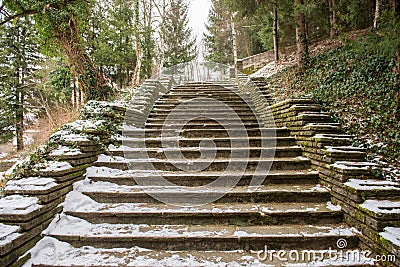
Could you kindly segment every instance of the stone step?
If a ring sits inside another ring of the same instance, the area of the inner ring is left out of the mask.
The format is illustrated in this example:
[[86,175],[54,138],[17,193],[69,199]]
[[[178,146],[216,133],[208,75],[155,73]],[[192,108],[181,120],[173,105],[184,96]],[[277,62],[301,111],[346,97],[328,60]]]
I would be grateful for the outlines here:
[[75,191],[72,197],[68,196],[64,205],[64,212],[68,215],[84,219],[92,223],[127,224],[147,224],[151,225],[162,224],[168,225],[173,224],[196,225],[234,225],[238,226],[257,225],[277,225],[296,224],[319,225],[340,223],[342,220],[342,213],[339,206],[333,206],[329,203],[282,203],[260,204],[210,204],[199,207],[177,207],[164,204],[142,203],[98,203],[85,196],[79,196],[81,203],[76,203],[76,196]]
[[[194,106],[195,105],[189,105],[191,106],[184,109],[189,112],[194,112],[207,111],[211,110],[215,112],[222,112],[227,112],[225,108],[219,107],[211,107],[202,105],[198,105]],[[178,104],[173,105],[171,104],[156,104],[153,109],[152,112],[167,111],[168,113],[178,105]],[[255,110],[253,106],[252,108],[247,105],[230,105],[230,109],[234,110],[237,112],[251,112],[252,114],[252,110]]]
[[[193,122],[185,123],[174,123],[175,128],[197,129],[243,129],[243,127],[247,129],[261,128],[260,127],[261,125],[256,121],[249,122],[235,123],[231,123],[223,125],[213,121],[209,121],[205,123],[195,122],[191,121]],[[164,122],[160,122],[156,123],[152,122],[150,123],[146,123],[145,127],[147,128],[145,129],[161,129],[169,125],[170,124],[165,124]]]
[[[301,248],[304,250],[290,250],[276,251],[269,249],[267,244],[263,249],[246,251],[242,250],[226,251],[197,251],[193,250],[177,251],[151,250],[139,247],[110,249],[100,249],[92,247],[83,247],[73,248],[69,243],[63,242],[51,237],[46,237],[37,244],[39,249],[35,252],[32,267],[104,267],[127,266],[146,266],[150,267],[169,266],[239,266],[289,266],[293,264],[305,266],[334,266],[342,266],[359,267],[374,266],[374,260],[370,258],[365,257],[362,251],[354,249],[349,249],[339,250],[332,248],[331,254],[325,250],[309,250],[306,248]],[[354,255],[360,255],[360,257],[353,261]],[[52,248],[50,254],[48,248]]]
[[187,159],[199,159],[201,156],[206,157],[206,156],[218,159],[224,158],[229,159],[232,154],[240,154],[244,155],[249,152],[249,158],[256,158],[261,156],[259,155],[265,155],[274,156],[279,158],[284,157],[294,157],[301,156],[301,148],[297,146],[288,146],[272,148],[258,148],[254,147],[244,148],[209,148],[189,147],[175,149],[173,148],[169,149],[149,148],[141,149],[143,148],[133,148],[125,146],[116,147],[112,144],[109,148],[110,155],[114,156],[125,157],[129,159],[144,159],[148,158],[169,159],[174,159],[181,158],[181,154]]
[[174,88],[170,90],[170,93],[192,93],[205,92],[213,94],[216,93],[239,93],[238,89],[233,87],[229,88],[223,88],[221,87],[217,89],[213,88],[197,88],[195,89],[191,88],[187,87],[189,88]]
[[[105,167],[100,167],[92,166],[87,171],[87,178],[88,178],[94,181],[101,181],[114,183],[120,185],[126,185],[130,186],[137,185],[135,178],[145,177],[150,184],[153,180],[155,185],[160,176],[176,185],[183,186],[201,186],[209,184],[221,177],[226,177],[227,183],[222,185],[224,186],[230,183],[229,177],[236,177],[237,173],[221,172],[197,172],[189,173],[184,171],[176,172],[163,171],[149,172],[142,172],[127,170],[122,170]],[[240,180],[237,184],[239,186],[248,186],[253,178],[260,177],[260,179],[264,179],[263,185],[276,184],[303,185],[304,184],[317,184],[319,180],[319,176],[317,171],[307,170],[270,170],[269,172],[257,176],[255,172],[247,171],[243,173]]]
[[[206,109],[202,109],[201,112],[203,114],[217,115],[224,116],[228,116],[232,114],[232,111],[222,110]],[[150,115],[151,116],[165,116],[169,115],[172,111],[173,110],[164,109],[154,109]],[[198,110],[196,111],[192,110],[194,109],[178,109],[174,110],[174,114],[181,115],[181,114],[186,116],[193,115],[193,112],[199,112]],[[251,111],[251,109],[245,110],[239,110],[234,112],[239,116],[255,116],[254,112]]]
[[[203,200],[207,198],[211,199],[223,195],[214,203],[256,203],[287,202],[290,198],[299,202],[328,202],[330,199],[330,192],[325,188],[315,184],[293,185],[281,184],[283,185],[273,185],[261,186],[253,190],[247,186],[238,186],[230,190],[230,188],[215,188],[205,187],[197,188],[174,186],[167,186],[163,185],[157,186],[126,186],[103,182],[93,182],[89,184],[86,180],[85,182],[81,183],[79,187],[82,192],[98,202],[105,203],[159,203],[159,201],[148,194],[156,195],[164,199],[168,198],[170,202],[179,205],[187,205],[189,199],[195,201],[196,199]],[[151,183],[152,181],[143,180],[144,183]]]
[[187,92],[176,92],[178,93],[171,92],[170,94],[164,95],[160,98],[160,100],[181,99],[196,99],[196,101],[205,101],[202,99],[206,99],[229,100],[238,100],[251,101],[251,98],[247,95],[240,95],[233,92],[213,92],[215,93],[209,92],[210,93],[202,92],[189,92],[185,91]]
[[[231,95],[233,96],[228,96],[223,99],[223,100],[218,100],[220,101],[224,102],[226,104],[230,103],[234,104],[238,104],[247,105],[248,103],[238,95]],[[212,104],[219,98],[204,97],[200,97],[202,98],[196,98],[193,104],[199,105],[203,103],[210,105],[214,105]],[[157,100],[156,99],[156,103],[161,103],[166,104],[179,102],[180,103],[188,101],[189,100],[183,100],[179,98],[165,98],[163,97]],[[244,95],[245,98],[250,99],[245,96]],[[175,96],[178,97],[178,95]]]
[[295,145],[295,139],[292,137],[278,137],[274,138],[270,137],[261,137],[258,136],[254,137],[241,138],[239,137],[225,138],[225,137],[209,139],[199,138],[180,138],[178,139],[173,137],[169,138],[168,137],[162,138],[128,138],[126,137],[120,138],[117,140],[123,142],[123,145],[131,147],[150,148],[176,148],[179,144],[179,147],[210,147],[211,141],[218,147],[238,148],[247,147],[259,147],[268,148],[279,146],[291,146]]
[[[215,102],[194,103],[182,105],[185,102],[183,101],[176,100],[160,101],[159,100],[155,102],[154,107],[160,108],[161,107],[166,107],[170,110],[174,109],[176,106],[181,105],[181,108],[194,109],[198,109],[207,110],[211,108],[209,107],[215,107]],[[238,100],[236,101],[224,101],[216,108],[223,109],[227,110],[226,109],[225,105],[230,107],[231,109],[235,110],[238,108],[244,108],[251,109],[255,110],[255,106],[253,104],[247,103],[243,101]]]
[[[154,119],[155,120],[164,120],[168,118],[170,120],[185,120],[192,119],[196,120],[199,118],[203,118],[216,119],[224,121],[229,121],[233,119],[237,120],[237,118],[239,118],[243,121],[249,120],[253,120],[257,118],[256,115],[252,114],[241,115],[236,113],[237,112],[232,112],[224,114],[205,112],[201,112],[201,114],[195,114],[190,112],[184,111],[184,112],[165,114],[150,114],[148,118],[146,119],[150,120]],[[230,117],[234,116],[234,118]],[[195,115],[196,117],[193,116]]]
[[206,94],[192,95],[186,95],[179,94],[175,95],[166,95],[159,99],[156,103],[169,103],[173,102],[186,103],[189,107],[191,104],[198,105],[203,103],[206,105],[213,105],[218,102],[227,103],[241,103],[248,104],[252,105],[252,100],[248,96],[230,95],[215,95],[211,96]]
[[189,87],[185,88],[172,88],[170,91],[170,93],[177,93],[181,92],[188,93],[188,92],[193,93],[200,92],[219,93],[225,93],[223,92],[232,93],[239,93],[238,89],[234,87],[228,87],[230,88],[225,87],[213,88],[192,88]]
[[[127,126],[120,131],[124,137],[131,138],[156,137],[160,137],[161,133],[165,136],[174,136],[178,135],[187,138],[209,138],[228,137],[228,131],[225,129],[204,129],[188,128],[184,127],[181,131],[167,129],[170,127],[163,129],[129,129]],[[239,131],[247,134],[249,136],[254,137],[263,135],[264,136],[269,136],[286,137],[290,136],[290,132],[285,128],[269,128],[247,129],[245,133],[240,128],[236,130],[234,129],[229,129],[231,133]]]
[[287,248],[298,249],[304,248],[311,249],[328,249],[336,246],[337,240],[342,238],[347,240],[347,248],[355,248],[358,243],[358,238],[352,230],[341,224],[325,226],[314,226],[310,225],[304,226],[293,225],[275,226],[268,225],[264,226],[194,225],[162,225],[110,224],[105,223],[99,224],[92,224],[85,220],[75,217],[61,214],[44,233],[49,236],[68,243],[75,247],[90,246],[101,248],[110,248],[123,247],[128,248],[139,246],[150,249],[177,250],[186,250],[190,248],[194,250],[243,250],[247,251],[264,249],[266,244],[271,249],[283,249]]
[[145,159],[125,159],[121,157],[115,157],[103,155],[100,155],[98,160],[94,164],[94,166],[103,166],[116,169],[127,170],[152,170],[175,171],[185,170],[190,172],[201,171],[221,171],[225,170],[230,171],[254,171],[258,168],[276,170],[305,170],[310,168],[310,160],[302,157],[290,158],[243,158],[215,159],[211,158],[209,159],[185,160],[157,159],[153,158]]
[[168,120],[165,118],[147,118],[146,125],[151,123],[158,124],[164,124],[164,127],[178,128],[176,125],[184,125],[191,126],[189,125],[208,124],[215,124],[224,126],[226,128],[230,127],[230,125],[238,125],[242,124],[242,129],[246,123],[259,123],[259,120],[255,117],[243,118],[236,117],[233,113],[231,117],[219,117],[221,118],[215,117],[216,118],[204,116],[189,118],[180,118],[176,116],[171,116]]
[[183,98],[187,99],[188,98],[210,98],[219,99],[223,98],[227,99],[232,98],[248,100],[252,100],[251,99],[248,95],[241,94],[237,94],[239,93],[228,90],[224,90],[226,91],[220,91],[216,92],[210,91],[172,91],[167,95],[163,95],[161,99],[166,99]]

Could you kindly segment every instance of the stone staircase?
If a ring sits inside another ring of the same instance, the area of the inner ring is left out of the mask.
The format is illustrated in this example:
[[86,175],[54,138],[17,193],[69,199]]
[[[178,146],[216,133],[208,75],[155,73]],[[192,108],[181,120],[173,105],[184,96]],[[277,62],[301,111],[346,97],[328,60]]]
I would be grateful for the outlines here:
[[[121,146],[109,145],[108,154],[100,155],[94,165],[87,170],[86,179],[75,183],[73,191],[66,196],[63,213],[57,216],[44,232],[44,237],[35,247],[32,252],[31,266],[209,266],[285,266],[291,263],[301,266],[368,266],[373,264],[368,258],[348,259],[344,252],[357,252],[359,239],[357,233],[343,223],[343,215],[340,207],[330,204],[331,192],[319,184],[318,172],[311,170],[311,161],[301,156],[302,152],[287,128],[264,127],[250,98],[240,95],[235,87],[209,83],[191,83],[173,87],[170,92],[157,101],[143,129],[125,125],[122,130]],[[253,180],[259,176],[262,182],[258,185],[250,187]],[[222,102],[231,109],[224,108],[213,101]],[[284,250],[287,255],[276,255],[278,250]],[[267,169],[257,169],[260,164],[265,164]],[[179,106],[189,100],[191,105]],[[233,110],[240,120],[231,115]]]

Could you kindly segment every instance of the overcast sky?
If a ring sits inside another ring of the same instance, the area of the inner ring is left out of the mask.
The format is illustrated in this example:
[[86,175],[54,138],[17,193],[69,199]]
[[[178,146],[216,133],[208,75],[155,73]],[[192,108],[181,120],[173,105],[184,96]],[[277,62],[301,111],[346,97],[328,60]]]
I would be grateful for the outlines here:
[[202,38],[204,32],[206,31],[205,24],[207,22],[209,11],[211,7],[211,0],[189,0],[190,5],[189,6],[189,10],[188,14],[189,20],[189,26],[193,29],[193,33],[197,38],[197,42],[199,48]]

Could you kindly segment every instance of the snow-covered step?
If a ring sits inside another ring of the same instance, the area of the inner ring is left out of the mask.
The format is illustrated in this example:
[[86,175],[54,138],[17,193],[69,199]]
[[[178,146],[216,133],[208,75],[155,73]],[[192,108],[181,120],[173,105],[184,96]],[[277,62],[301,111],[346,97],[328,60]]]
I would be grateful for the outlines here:
[[174,154],[181,155],[188,159],[199,158],[203,155],[206,156],[208,155],[214,158],[230,158],[232,154],[235,155],[244,155],[248,154],[251,159],[263,155],[268,155],[278,157],[296,157],[301,155],[301,148],[297,146],[283,146],[272,148],[253,147],[243,148],[229,148],[225,147],[217,148],[206,148],[193,147],[171,148],[134,148],[122,145],[117,147],[110,144],[109,149],[110,155],[134,159],[149,158],[166,158],[167,154],[170,159],[174,157]]
[[105,166],[111,168],[125,170],[129,169],[138,171],[147,170],[180,171],[181,170],[190,171],[221,171],[225,170],[234,171],[253,171],[260,167],[264,171],[269,169],[274,170],[302,170],[310,168],[310,160],[304,157],[286,158],[248,158],[242,158],[216,159],[210,158],[190,160],[174,160],[150,158],[148,159],[126,159],[122,157],[116,157],[104,155],[100,155],[98,159],[94,164],[96,166]]
[[[186,107],[179,108],[175,110],[171,110],[155,108],[150,116],[154,117],[158,116],[163,117],[167,116],[172,112],[174,113],[173,114],[181,115],[186,115],[191,114],[187,111],[190,110],[190,106]],[[216,115],[217,114],[222,116],[223,115],[227,116],[231,114],[233,110],[217,110],[211,107],[204,107],[203,110],[199,111],[202,114]],[[255,116],[257,115],[253,113],[249,107],[248,109],[244,109],[236,111],[235,112],[238,116],[242,116],[242,115],[246,116],[251,115]],[[193,116],[193,112],[191,115]]]
[[[246,102],[245,102],[240,98],[234,98],[230,99],[225,99],[224,101],[220,101],[227,105],[232,106],[248,106]],[[161,103],[163,104],[178,105],[183,103],[184,102],[180,99],[179,98],[171,99],[166,98],[166,99],[157,100],[155,103],[156,104]],[[203,107],[211,104],[211,105],[215,103],[215,101],[211,102],[210,101],[210,100],[205,98],[204,100],[198,99],[195,100],[197,101],[189,106],[203,106]]]
[[[216,112],[227,112],[225,111],[227,110],[222,107],[206,107],[203,105],[199,105],[195,106],[193,105],[189,105],[191,106],[186,109],[189,112],[196,113],[200,112],[204,110],[211,110],[211,109]],[[153,111],[155,113],[162,111],[165,111],[170,112],[173,108],[177,106],[177,104],[173,105],[167,104],[163,104],[159,103],[161,104],[155,104]],[[229,105],[230,108],[236,112],[252,112],[252,108],[248,107],[250,106],[240,105],[235,106],[233,105]]]
[[[135,179],[141,177],[149,181],[154,180],[154,183],[161,176],[165,179],[176,185],[193,186],[206,185],[216,180],[221,177],[233,177],[237,176],[237,173],[231,172],[192,172],[192,173],[184,171],[175,172],[163,171],[147,171],[140,172],[136,170],[124,170],[93,166],[87,169],[87,178],[88,178],[94,181],[101,181],[110,182],[122,185],[136,185],[137,183]],[[318,172],[311,170],[271,170],[268,172],[257,176],[265,178],[263,184],[290,184],[294,185],[301,184],[317,184],[319,180]],[[252,179],[258,175],[251,171],[245,171],[242,175],[240,180],[237,185],[249,185]]]
[[142,203],[99,203],[86,196],[79,192],[72,192],[68,195],[64,205],[64,210],[67,214],[88,220],[93,223],[118,223],[153,224],[212,224],[259,225],[307,224],[323,224],[340,223],[342,219],[342,215],[340,206],[335,206],[329,203],[303,203],[297,202],[265,203],[231,203],[209,204],[198,207],[180,207],[164,204]]
[[238,114],[232,110],[230,113],[224,114],[216,113],[202,112],[194,117],[193,113],[188,112],[178,113],[174,112],[170,114],[156,115],[149,116],[147,122],[164,120],[173,121],[180,121],[197,120],[216,120],[224,122],[235,121],[241,120],[242,121],[250,121],[257,120],[257,117],[253,114],[248,114],[244,115],[242,114]]
[[[226,129],[229,125],[229,129],[238,129],[236,128],[242,129],[244,126],[246,129],[259,128],[260,126],[261,125],[257,122],[253,122],[233,123],[227,124],[224,126],[218,123],[210,121],[210,122],[205,123],[200,122],[192,121],[189,125],[181,123],[175,123],[173,124],[177,127],[182,127],[186,125],[186,128],[205,129]],[[145,127],[148,129],[160,129],[165,128],[166,124],[162,122],[158,123],[147,123]]]
[[[164,136],[176,136],[178,135],[187,138],[194,138],[199,137],[204,138],[227,137],[228,133],[227,129],[204,129],[189,128],[185,127],[179,131],[175,129],[137,129],[131,130],[125,127],[121,131],[124,137],[131,138],[155,137]],[[285,128],[255,128],[253,129],[247,129],[246,132],[247,136],[272,136],[285,137],[289,136],[289,131]],[[242,130],[241,128],[230,130],[234,133]]]
[[[249,266],[266,267],[285,266],[289,267],[314,266],[341,266],[366,267],[375,265],[374,259],[365,257],[361,251],[356,249],[350,250],[337,251],[330,254],[328,250],[284,250],[284,256],[278,254],[278,251],[258,250],[245,251],[241,250],[227,251],[169,251],[151,250],[139,247],[128,248],[102,249],[91,247],[74,248],[67,243],[59,241],[56,239],[48,237],[39,242],[35,255],[33,267],[110,267],[121,266],[156,267],[161,266],[176,267],[199,266],[225,266],[244,267]],[[299,255],[297,260],[293,255]],[[288,257],[292,254],[292,258]]]
[[[330,197],[329,191],[325,188],[315,184],[295,185],[285,184],[261,186],[256,188],[250,188],[247,186],[238,186],[230,190],[230,188],[216,188],[206,187],[198,188],[160,185],[158,186],[127,186],[119,185],[107,182],[98,182],[84,181],[76,183],[76,189],[89,196],[99,202],[112,203],[130,203],[134,202],[143,203],[158,203],[158,201],[147,194],[152,193],[162,197],[171,199],[176,203],[185,205],[189,198],[193,199],[197,198],[202,199],[206,197],[214,197],[222,194],[224,196],[217,201],[221,203],[245,203],[286,202],[291,199],[300,202],[325,202],[329,201]],[[147,181],[143,180],[143,183]]]
[[338,239],[346,239],[347,248],[355,248],[358,243],[358,238],[352,229],[340,224],[327,226],[300,225],[281,226],[269,225],[265,226],[259,225],[255,226],[205,225],[158,225],[136,224],[92,224],[85,220],[72,216],[61,214],[56,218],[44,233],[61,241],[68,242],[75,247],[90,245],[96,247],[106,248],[125,247],[129,248],[137,246],[153,249],[186,250],[190,248],[196,250],[236,250],[241,249],[248,250],[252,249],[256,250],[263,249],[267,243],[271,249],[279,249],[288,248],[297,249],[306,247],[310,249],[327,249],[336,245]]
[[225,90],[227,91],[223,91],[215,90],[217,91],[207,93],[198,91],[196,92],[179,92],[173,91],[169,94],[163,96],[163,100],[168,99],[172,100],[176,99],[183,100],[190,100],[194,99],[197,101],[202,101],[207,102],[207,99],[212,98],[212,99],[225,100],[249,100],[250,102],[250,97],[246,95],[239,95],[231,91]]
[[208,142],[206,138],[188,138],[180,136],[167,137],[147,138],[134,138],[124,137],[117,140],[124,143],[124,145],[132,147],[154,148],[169,147],[177,147],[177,143],[181,147],[199,147],[199,145],[206,146],[204,145],[208,144],[203,142],[206,141],[210,144],[213,143],[218,147],[231,147],[235,148],[242,147],[260,147],[291,146],[295,145],[295,139],[292,137],[276,137],[246,136],[245,132],[242,133],[244,134],[239,137],[235,136],[229,137],[221,137],[209,138]]
[[236,124],[238,125],[248,123],[256,123],[258,122],[257,118],[253,117],[249,118],[237,118],[233,113],[230,117],[225,116],[220,118],[212,118],[205,116],[190,119],[184,118],[180,118],[176,116],[172,116],[167,120],[164,118],[148,118],[145,124],[152,124],[150,123],[159,124],[165,124],[166,127],[168,124],[177,125],[186,125],[188,128],[191,125],[195,125],[200,123],[207,124],[214,124],[221,125],[227,127],[231,124]]

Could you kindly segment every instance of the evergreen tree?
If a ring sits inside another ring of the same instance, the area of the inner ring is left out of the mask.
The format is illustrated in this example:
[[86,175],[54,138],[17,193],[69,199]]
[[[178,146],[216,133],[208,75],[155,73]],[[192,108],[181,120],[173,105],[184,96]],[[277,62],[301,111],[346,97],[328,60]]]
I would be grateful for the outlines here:
[[142,18],[143,23],[141,37],[142,35],[140,46],[142,50],[141,67],[140,79],[146,79],[151,77],[153,73],[155,67],[156,59],[156,49],[155,32],[156,34],[155,27],[156,23],[155,16],[157,11],[160,12],[161,10],[157,2],[153,1],[142,0],[143,20]]
[[132,73],[135,67],[136,59],[134,48],[133,24],[134,8],[131,1],[117,0],[109,0],[105,1],[98,1],[92,13],[89,24],[90,26],[86,39],[89,52],[93,60],[100,69],[108,75],[112,77],[113,81],[121,87],[130,85]]
[[192,32],[188,25],[188,3],[184,0],[171,0],[164,22],[163,29],[165,38],[164,43],[164,67],[170,67],[182,63],[189,62],[195,58],[197,54],[195,40],[192,36]]
[[142,40],[141,45],[143,52],[142,66],[141,77],[146,79],[151,77],[152,75],[154,64],[154,59],[156,55],[155,53],[156,45],[153,35],[154,31],[151,26],[151,25],[144,27],[142,35],[143,36]]
[[206,26],[208,33],[204,34],[204,39],[206,50],[205,60],[209,61],[224,64],[233,64],[233,45],[231,27],[230,21],[231,17],[231,13],[223,6],[223,1],[219,0],[214,0],[209,16],[208,20],[208,24]]
[[[110,89],[104,76],[95,66],[84,47],[81,36],[82,29],[85,32],[85,21],[92,7],[94,0],[81,1],[71,0],[54,0],[50,1],[44,0],[4,0],[1,10],[2,20],[0,23],[2,25],[16,18],[25,16],[32,15],[43,43],[49,48],[56,46],[61,47],[68,58],[73,73],[78,78],[81,91],[84,93],[86,99],[106,99],[113,93]],[[8,8],[10,12],[4,12],[4,7]]]
[[17,150],[22,150],[24,146],[23,140],[24,120],[24,105],[27,98],[33,91],[28,89],[32,87],[34,82],[33,75],[39,60],[39,49],[36,37],[38,36],[33,23],[28,17],[21,17],[3,25],[0,31],[0,45],[3,49],[0,54],[0,71],[1,75],[0,80],[0,126],[1,132],[0,137],[4,142],[13,136],[14,129],[17,137]]

